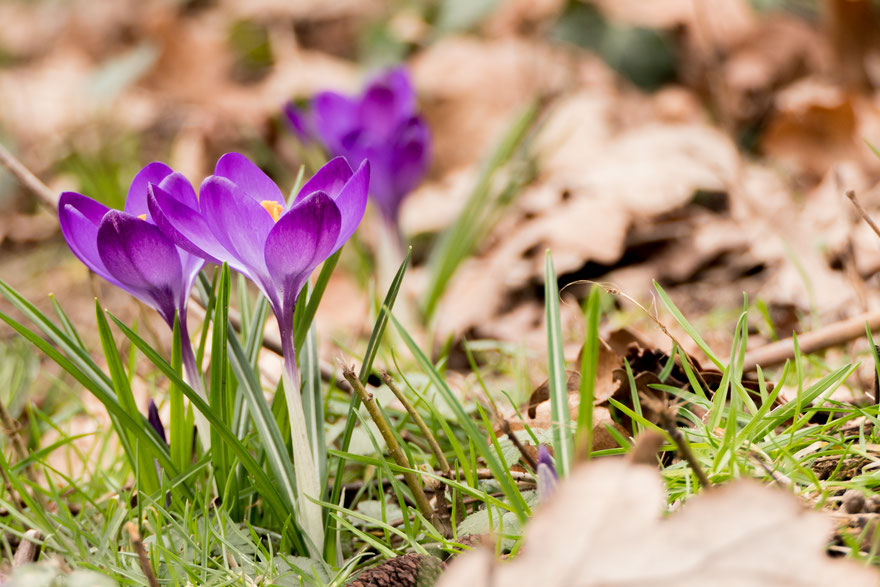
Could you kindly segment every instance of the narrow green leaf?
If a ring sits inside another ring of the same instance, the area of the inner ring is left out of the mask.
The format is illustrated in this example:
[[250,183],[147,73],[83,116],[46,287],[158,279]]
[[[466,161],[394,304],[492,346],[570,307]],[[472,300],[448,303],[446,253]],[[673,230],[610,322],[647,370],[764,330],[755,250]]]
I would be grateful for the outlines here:
[[725,370],[725,366],[695,329],[678,309],[658,282],[654,281],[653,284],[659,295],[663,303],[679,324],[707,357],[715,364],[717,368],[723,371]]
[[[492,184],[498,170],[510,160],[523,142],[536,119],[539,111],[538,104],[533,102],[524,109],[510,127],[482,168],[481,173],[463,209],[454,222],[442,235],[436,247],[432,251],[429,261],[429,284],[425,295],[424,312],[429,319],[433,314],[445,288],[460,263],[474,248],[488,228],[487,224],[493,202],[492,193]],[[511,194],[501,194],[508,200],[512,199]]]
[[228,338],[228,346],[231,352],[229,359],[234,374],[239,383],[239,389],[245,396],[249,406],[249,411],[259,436],[262,441],[262,446],[279,486],[280,492],[290,504],[296,503],[296,488],[294,466],[271,411],[260,386],[258,375],[252,369],[238,339],[231,332]]
[[514,507],[514,511],[521,522],[525,522],[528,516],[529,509],[518,488],[510,483],[504,467],[486,443],[486,435],[478,429],[473,420],[437,372],[434,366],[424,354],[403,326],[391,314],[390,318],[405,343],[426,375],[434,386],[440,393],[450,410],[455,414],[459,424],[473,443],[475,449],[483,459],[508,499]]
[[561,477],[568,476],[572,461],[573,448],[570,425],[571,418],[568,397],[567,380],[563,350],[559,304],[559,295],[556,275],[550,251],[548,250],[545,257],[545,310],[548,350],[548,381],[552,418],[554,455],[557,469]]
[[292,520],[296,530],[293,534],[294,545],[299,553],[304,556],[308,556],[308,549],[303,541],[297,521],[293,519],[294,503],[286,499],[287,495],[280,492],[274,483],[244,445],[216,414],[211,411],[209,406],[149,344],[117,318],[110,316],[122,331],[161,372],[179,386],[194,407],[202,413],[211,425],[212,429],[216,427],[221,438],[235,454],[252,477],[261,498],[280,521]]
[[308,298],[308,302],[302,314],[297,322],[295,322],[295,344],[296,352],[299,353],[301,349],[325,291],[332,273],[338,262],[341,253],[340,249],[325,261]]
[[593,442],[593,408],[595,393],[595,384],[600,342],[598,328],[599,330],[601,291],[599,287],[593,286],[586,301],[584,310],[586,325],[584,342],[581,352],[581,377],[579,390],[580,396],[577,425],[577,445],[587,459],[591,457]]
[[[141,416],[130,387],[128,378],[104,313],[97,300],[95,300],[96,315],[98,332],[104,355],[107,362],[117,399],[121,407],[125,410],[135,419]],[[130,442],[134,447],[138,456],[136,471],[141,490],[151,494],[159,490],[159,480],[153,462],[154,454],[147,445],[141,446],[129,429],[124,431]],[[153,429],[149,427],[149,432],[156,433]]]
[[[363,383],[367,380],[388,322],[388,318],[398,294],[412,254],[412,248],[410,247],[393,280],[385,297],[384,302],[373,328],[361,366],[359,378]],[[340,443],[340,449],[344,452],[348,451],[357,418],[356,412],[360,405],[360,397],[353,392],[350,402],[345,426]],[[335,560],[335,527],[329,523],[325,528],[325,558],[329,561]],[[345,463],[340,459],[337,466],[330,502],[339,503],[342,487],[343,472]]]

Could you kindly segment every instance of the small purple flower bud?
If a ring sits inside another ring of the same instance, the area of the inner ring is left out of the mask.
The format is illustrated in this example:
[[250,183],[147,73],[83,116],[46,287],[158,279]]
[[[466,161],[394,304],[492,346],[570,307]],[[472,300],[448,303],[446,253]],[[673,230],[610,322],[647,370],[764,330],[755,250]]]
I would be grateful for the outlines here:
[[148,404],[147,417],[148,421],[151,426],[167,445],[167,440],[164,427],[158,413],[158,409],[153,399],[150,399]]
[[539,501],[544,502],[553,494],[558,484],[558,477],[551,456],[545,445],[539,445],[537,463],[538,489]]

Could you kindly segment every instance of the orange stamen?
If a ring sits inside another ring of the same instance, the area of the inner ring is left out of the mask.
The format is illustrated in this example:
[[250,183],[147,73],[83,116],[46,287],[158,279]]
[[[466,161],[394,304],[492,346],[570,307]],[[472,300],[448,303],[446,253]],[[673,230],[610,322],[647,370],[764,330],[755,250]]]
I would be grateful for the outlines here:
[[146,220],[146,214],[142,214],[137,217],[142,220]]
[[263,208],[268,212],[275,222],[277,222],[281,215],[284,209],[282,205],[277,202],[273,200],[265,200],[260,203]]

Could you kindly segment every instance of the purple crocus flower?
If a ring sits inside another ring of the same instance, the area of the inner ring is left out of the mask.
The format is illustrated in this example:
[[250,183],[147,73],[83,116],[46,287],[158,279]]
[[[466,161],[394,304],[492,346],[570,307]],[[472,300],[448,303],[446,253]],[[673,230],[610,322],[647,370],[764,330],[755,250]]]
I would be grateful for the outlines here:
[[[182,355],[186,378],[191,386],[204,398],[204,390],[187,331],[186,315],[188,298],[195,280],[205,261],[200,257],[175,246],[174,242],[163,234],[155,224],[148,208],[148,193],[153,186],[181,205],[197,205],[195,190],[186,178],[163,163],[155,162],[144,167],[132,180],[123,211],[110,209],[97,201],[75,192],[63,192],[59,198],[58,213],[62,234],[73,253],[97,275],[128,292],[158,312],[169,326],[173,327],[175,314],[179,315]],[[209,430],[201,414],[197,412],[199,434],[204,448],[210,448]]]
[[320,506],[311,500],[323,497],[307,434],[294,346],[293,315],[298,296],[313,270],[342,246],[358,227],[365,210],[370,178],[370,164],[364,160],[354,173],[345,160],[339,156],[322,167],[300,190],[289,206],[273,181],[243,155],[229,152],[218,160],[214,174],[202,182],[198,203],[185,203],[158,184],[150,186],[149,208],[158,226],[181,247],[214,263],[225,263],[252,280],[267,298],[278,322],[284,357],[283,377],[291,431],[300,514],[304,529],[318,552],[324,540]]
[[63,235],[73,253],[96,274],[133,295],[156,310],[169,325],[173,326],[175,311],[180,315],[181,328],[185,329],[186,306],[191,288],[205,260],[176,247],[153,223],[147,206],[148,186],[157,185],[181,203],[191,203],[197,201],[195,193],[187,178],[159,162],[147,165],[135,177],[129,189],[124,211],[112,210],[95,200],[74,192],[65,192],[60,196],[58,208],[59,220]]
[[285,105],[284,112],[295,133],[306,143],[316,139],[321,142],[332,155],[344,156],[355,166],[365,159],[370,161],[372,170],[370,192],[386,220],[396,227],[401,201],[421,180],[429,168],[431,147],[429,130],[424,120],[417,112],[416,95],[407,72],[402,66],[381,74],[371,80],[360,95],[352,97],[329,91],[319,93],[312,99],[310,112],[302,111],[292,103]]
[[185,202],[160,185],[150,185],[149,208],[158,226],[182,248],[209,261],[220,264],[224,262],[253,281],[266,296],[276,316],[284,343],[292,344],[293,313],[298,295],[313,270],[341,247],[355,231],[364,213],[370,177],[370,165],[364,161],[354,173],[342,157],[335,158],[325,165],[303,186],[290,206],[286,205],[282,192],[271,179],[243,155],[229,152],[220,158],[213,174],[202,183],[198,201]]

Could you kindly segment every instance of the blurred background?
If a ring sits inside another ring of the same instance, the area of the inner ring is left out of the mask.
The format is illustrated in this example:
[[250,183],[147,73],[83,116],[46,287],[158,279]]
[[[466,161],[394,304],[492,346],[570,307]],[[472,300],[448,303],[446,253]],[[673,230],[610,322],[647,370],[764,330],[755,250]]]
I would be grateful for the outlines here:
[[[0,140],[55,191],[74,190],[121,208],[131,177],[148,161],[163,160],[198,184],[222,152],[243,151],[288,191],[301,165],[316,166],[280,114],[287,100],[306,100],[322,89],[357,92],[372,73],[401,62],[409,69],[434,139],[430,176],[404,202],[401,225],[415,252],[406,292],[418,307],[430,282],[429,260],[441,234],[457,221],[483,180],[489,197],[476,239],[445,288],[431,322],[435,335],[522,342],[543,349],[543,273],[545,249],[552,249],[565,299],[575,300],[586,291],[580,280],[608,282],[649,306],[652,279],[658,280],[687,315],[712,326],[706,338],[729,342],[744,290],[762,311],[754,344],[878,307],[879,240],[853,211],[843,192],[853,189],[868,210],[880,209],[880,161],[870,144],[880,144],[880,33],[877,2],[865,0],[436,0],[430,1],[312,0],[3,0],[0,4]],[[78,324],[91,324],[95,293],[116,313],[131,316],[130,298],[90,275],[66,249],[54,216],[8,174],[0,170],[0,276],[37,303],[49,307],[48,293],[55,292]],[[376,213],[371,212],[331,283],[318,319],[327,349],[368,335],[370,296],[376,289]],[[490,174],[484,172],[516,124],[527,124],[523,138]],[[562,305],[570,327],[581,318],[576,303]]]

